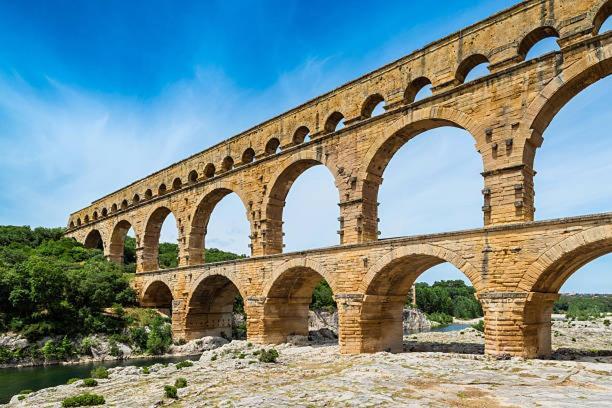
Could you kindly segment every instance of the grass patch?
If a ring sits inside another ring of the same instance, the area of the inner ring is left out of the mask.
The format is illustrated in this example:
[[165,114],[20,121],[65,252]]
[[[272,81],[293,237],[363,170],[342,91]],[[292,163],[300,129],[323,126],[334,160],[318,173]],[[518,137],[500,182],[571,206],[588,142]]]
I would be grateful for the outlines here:
[[86,393],[67,398],[62,401],[62,407],[66,408],[69,407],[94,406],[101,405],[105,404],[105,400],[103,396],[95,394]]

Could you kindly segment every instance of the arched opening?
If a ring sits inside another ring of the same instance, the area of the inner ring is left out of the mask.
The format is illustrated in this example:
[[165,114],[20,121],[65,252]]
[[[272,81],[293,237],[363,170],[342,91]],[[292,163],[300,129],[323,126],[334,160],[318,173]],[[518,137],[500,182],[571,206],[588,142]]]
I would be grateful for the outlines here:
[[211,178],[215,176],[215,171],[216,171],[215,167],[212,163],[208,163],[205,167],[204,170],[204,174],[206,178]]
[[219,336],[228,339],[246,339],[246,315],[244,311],[244,303],[238,287],[227,277],[220,275],[212,275],[203,279],[197,286],[190,298],[185,321],[185,339],[195,339],[207,336]]
[[84,220],[85,223],[89,223],[90,221],[89,215],[85,215]]
[[133,200],[132,200],[134,204],[138,204],[140,201],[140,196],[137,194],[136,193],[133,197]]
[[108,210],[105,208],[103,208],[101,212],[102,216],[104,217],[108,216]]
[[116,263],[124,265],[126,272],[136,272],[136,236],[131,224],[126,220],[120,220],[115,226],[111,235],[109,253],[109,259]]
[[404,96],[405,103],[409,104],[428,97],[432,95],[432,90],[431,92],[432,85],[431,81],[425,77],[419,77],[412,81],[405,91]]
[[302,336],[312,340],[329,340],[334,341],[337,337],[337,315],[335,311],[336,307],[331,287],[321,274],[309,267],[297,266],[288,269],[278,276],[267,291],[263,314],[264,326],[263,332],[264,342],[273,344],[287,342],[290,336]]
[[300,144],[309,141],[310,137],[310,130],[305,126],[300,126],[294,133],[294,135],[292,139],[294,145]]
[[560,50],[558,43],[556,41],[559,37],[558,32],[552,27],[548,26],[544,26],[536,29],[527,34],[520,44],[519,43],[518,52],[519,56],[524,60],[529,60],[551,52]]
[[167,189],[166,185],[162,183],[159,187],[158,190],[158,196],[166,195]]
[[361,118],[365,119],[370,117],[377,116],[385,112],[384,107],[385,101],[382,95],[378,94],[373,94],[366,99],[362,107],[361,114]]
[[145,228],[144,236],[142,242],[143,252],[143,258],[141,264],[142,271],[151,271],[168,268],[172,268],[178,266],[178,245],[176,244],[178,235],[178,225],[171,211],[166,207],[159,207],[150,215]]
[[191,184],[196,183],[198,179],[198,174],[196,170],[192,170],[188,175],[188,182]]
[[87,236],[84,242],[84,246],[87,248],[92,249],[98,249],[103,251],[104,249],[104,243],[101,235],[99,231],[95,229],[91,231],[90,231]]
[[279,139],[274,137],[270,139],[267,143],[265,147],[265,153],[266,155],[270,155],[278,153],[280,153],[280,143]]
[[344,115],[337,111],[331,114],[327,119],[324,125],[324,133],[331,133],[341,129],[344,127]]
[[81,226],[82,224],[82,222],[80,218],[77,218],[77,226]]
[[118,211],[118,209],[117,204],[112,204],[111,208],[111,212],[113,212],[113,213]]
[[388,351],[396,352],[405,351],[436,351],[484,354],[484,334],[470,326],[479,321],[483,316],[482,308],[475,296],[476,289],[471,284],[468,275],[438,256],[428,254],[408,253],[402,254],[401,248],[396,258],[392,259],[381,258],[382,265],[375,264],[365,283],[366,300],[362,308],[362,330],[365,352]]
[[612,356],[612,344],[608,341],[612,335],[610,324],[612,309],[612,278],[609,272],[612,265],[612,237],[609,232],[601,232],[598,239],[587,236],[575,241],[578,245],[567,244],[558,246],[556,253],[561,254],[542,271],[531,287],[531,292],[541,295],[528,299],[523,316],[524,322],[525,348],[530,355],[548,357],[551,353],[560,358]]
[[69,228],[74,228],[75,226],[74,220],[73,222],[71,219],[69,226]]
[[128,201],[124,199],[121,203],[121,209],[123,210],[127,209],[129,205]]
[[248,164],[253,162],[255,158],[255,150],[249,147],[243,152],[242,157],[242,164]]
[[153,197],[153,193],[151,189],[147,189],[145,192],[145,199],[149,200],[150,199]]
[[234,167],[234,161],[232,157],[228,156],[223,159],[221,168],[223,172],[229,171],[233,169]]
[[594,35],[600,35],[612,30],[612,1],[607,1],[604,5],[599,11],[594,18],[593,31]]
[[188,240],[188,264],[195,265],[205,262],[215,262],[243,257],[250,253],[249,245],[250,225],[245,206],[239,196],[230,189],[220,188],[209,193],[202,198],[192,217],[192,222]]
[[93,220],[97,220],[98,218],[98,213],[99,212],[95,211],[93,213]]
[[428,120],[412,124],[394,134],[381,145],[371,161],[368,170],[368,178],[373,186],[363,192],[368,203],[381,203],[377,206],[372,205],[373,219],[380,219],[378,226],[381,238],[458,230],[483,226],[482,203],[482,160],[474,145],[474,140],[470,133],[450,122]]
[[168,317],[172,318],[172,301],[173,299],[172,292],[165,282],[159,281],[155,281],[146,288],[140,303],[142,307],[153,308]]
[[181,179],[177,177],[177,178],[174,179],[172,184],[172,188],[174,191],[179,190],[182,188],[182,183]]
[[489,62],[487,57],[481,54],[474,54],[464,60],[459,66],[456,73],[456,80],[458,84],[466,83],[490,74],[488,66]]
[[[338,242],[338,238],[334,235],[337,230],[339,213],[338,202],[338,193],[328,168],[318,161],[313,159],[304,159],[295,162],[282,171],[273,182],[266,202],[266,253],[270,254],[283,252],[284,242],[283,236],[285,231],[289,240],[291,250],[305,249],[304,247],[319,247],[323,245],[331,245]],[[297,191],[288,198],[288,194],[299,176],[301,181],[297,186]],[[284,216],[286,202],[290,202],[288,217]],[[309,177],[300,177],[306,171],[310,172]],[[330,182],[322,182],[319,176],[324,179],[331,179]],[[286,224],[286,232],[283,225],[285,218],[289,220]],[[314,214],[310,217],[304,217],[304,213]]]

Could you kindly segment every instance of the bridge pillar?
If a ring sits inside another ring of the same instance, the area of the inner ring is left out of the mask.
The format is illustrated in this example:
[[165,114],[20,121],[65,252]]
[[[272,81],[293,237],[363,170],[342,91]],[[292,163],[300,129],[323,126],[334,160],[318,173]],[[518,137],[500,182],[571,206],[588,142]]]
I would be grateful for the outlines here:
[[485,353],[489,355],[508,355],[529,358],[546,357],[551,354],[551,315],[554,302],[560,295],[553,293],[523,292],[487,292],[478,296],[485,313]]
[[485,186],[482,192],[484,197],[483,213],[485,225],[491,225],[518,222],[526,222],[533,221],[534,217],[534,194],[533,177],[534,173],[530,166],[523,164],[519,164],[487,171],[483,172],[484,182]]
[[[379,179],[374,181],[366,180],[363,182],[361,196],[357,198],[347,198],[343,200],[339,203],[340,211],[340,227],[339,231],[341,244],[352,244],[378,240],[378,203],[376,199],[379,185],[382,180]],[[350,193],[345,196],[350,197]]]
[[297,335],[308,336],[308,324],[309,306],[311,301],[311,297],[296,297],[294,298],[266,298],[261,309],[259,328],[259,330],[256,336],[258,343],[267,344],[277,344],[286,342],[288,335]]

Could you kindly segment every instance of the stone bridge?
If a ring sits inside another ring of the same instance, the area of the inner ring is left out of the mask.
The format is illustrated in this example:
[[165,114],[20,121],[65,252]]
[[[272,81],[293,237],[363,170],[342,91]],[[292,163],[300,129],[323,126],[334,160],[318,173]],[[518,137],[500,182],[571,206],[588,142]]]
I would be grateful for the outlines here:
[[[545,130],[558,111],[579,92],[612,72],[612,32],[599,33],[602,24],[612,13],[612,0],[528,0],[440,40],[364,76],[106,196],[70,216],[66,234],[92,247],[102,246],[108,259],[122,263],[125,235],[133,227],[137,243],[137,271],[135,283],[143,306],[171,308],[175,335],[187,338],[229,331],[233,298],[240,293],[246,301],[248,339],[260,343],[283,342],[288,334],[306,334],[308,305],[314,285],[324,277],[332,288],[339,307],[339,340],[342,353],[401,350],[401,309],[413,281],[428,268],[447,261],[455,266],[470,279],[485,310],[487,353],[536,357],[550,353],[550,320],[552,305],[564,281],[581,266],[612,250],[612,213],[534,223],[534,160]],[[467,129],[483,162],[483,185],[483,229],[385,240],[378,240],[377,196],[384,170],[397,150],[419,134],[444,125]],[[339,204],[338,246],[283,255],[283,207],[292,184],[307,168],[324,165],[335,178]],[[232,192],[241,198],[250,227],[251,257],[243,260],[210,264],[204,263],[206,229],[210,215],[219,201]],[[170,212],[175,216],[179,239],[179,268],[159,271],[157,257],[161,225]],[[539,40],[556,37],[560,50],[526,61],[527,53]],[[488,63],[489,75],[467,82],[467,74],[480,63]],[[432,96],[416,100],[417,92],[431,84]],[[383,103],[386,112],[373,117],[374,107]]]

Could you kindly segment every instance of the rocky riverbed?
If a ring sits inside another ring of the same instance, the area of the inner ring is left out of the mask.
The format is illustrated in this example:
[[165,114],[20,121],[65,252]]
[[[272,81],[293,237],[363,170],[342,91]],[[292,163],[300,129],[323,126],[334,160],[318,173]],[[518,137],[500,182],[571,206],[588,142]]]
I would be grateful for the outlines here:
[[[612,401],[612,329],[598,322],[555,322],[553,326],[553,346],[569,352],[556,354],[553,360],[493,359],[482,354],[483,337],[481,333],[471,328],[455,332],[434,332],[411,335],[405,338],[405,350],[437,350],[407,352],[395,354],[384,353],[342,356],[335,344],[297,346],[288,344],[277,346],[280,356],[275,364],[259,362],[257,353],[261,348],[242,341],[235,341],[204,353],[193,366],[179,369],[173,364],[152,366],[147,375],[142,368],[126,367],[111,369],[110,379],[98,380],[99,385],[92,388],[80,388],[81,382],[46,389],[32,393],[20,400],[15,395],[8,406],[59,407],[64,398],[87,391],[102,395],[109,406],[127,407],[180,406],[186,407],[225,406],[294,406],[298,407],[321,406],[401,406],[467,407],[606,406]],[[180,376],[187,380],[187,387],[178,389],[178,400],[164,397],[164,385],[172,385]],[[595,351],[593,344],[602,346]],[[572,348],[565,348],[568,340]]]

